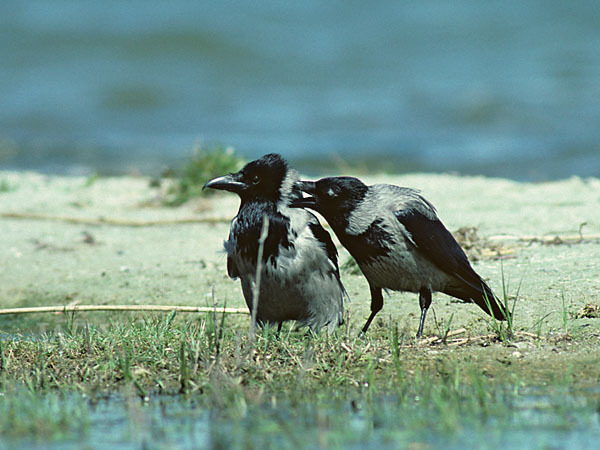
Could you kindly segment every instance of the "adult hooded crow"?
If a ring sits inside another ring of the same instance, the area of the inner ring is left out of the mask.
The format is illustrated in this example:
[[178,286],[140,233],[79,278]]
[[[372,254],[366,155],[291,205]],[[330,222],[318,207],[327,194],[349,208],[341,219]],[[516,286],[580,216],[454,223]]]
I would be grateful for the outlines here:
[[340,241],[355,259],[370,285],[371,297],[371,313],[362,331],[366,332],[374,317],[383,305],[382,289],[387,288],[392,290],[418,292],[421,312],[417,337],[421,337],[427,311],[431,303],[432,291],[440,291],[467,302],[474,302],[487,313],[502,321],[507,318],[507,312],[488,286],[472,268],[463,250],[438,218],[434,207],[415,190],[386,184],[368,186],[354,177],[331,177],[312,182],[300,182],[299,187],[310,196],[293,202],[293,206],[312,208],[321,214],[331,226]]
[[225,243],[228,275],[232,278],[240,278],[245,301],[251,311],[256,280],[260,238],[264,217],[268,217],[268,233],[264,242],[256,319],[259,324],[271,323],[280,326],[285,320],[295,320],[316,332],[326,325],[331,332],[342,322],[344,298],[346,293],[340,279],[336,248],[329,234],[320,224],[317,218],[309,211],[289,207],[290,202],[301,197],[302,193],[296,183],[299,179],[295,170],[291,169],[279,154],[269,154],[245,165],[239,172],[216,178],[206,183],[204,187],[230,191],[239,195],[241,203],[236,217],[232,220],[228,239]]

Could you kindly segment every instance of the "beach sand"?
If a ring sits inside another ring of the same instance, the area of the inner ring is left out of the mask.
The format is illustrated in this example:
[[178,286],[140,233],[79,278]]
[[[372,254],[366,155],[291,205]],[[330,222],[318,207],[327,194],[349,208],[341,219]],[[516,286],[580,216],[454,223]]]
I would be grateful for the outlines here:
[[[71,304],[147,304],[209,306],[213,303],[213,288],[218,304],[230,307],[244,307],[240,283],[226,276],[226,259],[221,247],[239,203],[237,196],[225,193],[201,198],[176,208],[162,206],[158,200],[159,188],[150,187],[150,179],[142,177],[95,178],[50,176],[23,172],[0,172],[0,228],[2,237],[0,241],[0,308]],[[503,293],[503,280],[510,299],[517,295],[514,324],[517,330],[547,333],[564,331],[566,312],[568,332],[597,338],[600,334],[600,318],[578,317],[585,305],[600,305],[600,179],[573,178],[545,183],[521,183],[508,180],[448,175],[413,174],[401,176],[373,175],[361,177],[369,184],[383,182],[416,188],[435,205],[442,221],[452,231],[465,227],[474,228],[468,251],[475,269],[500,297]],[[452,315],[452,328],[465,327],[471,335],[489,332],[489,318],[475,305],[462,303],[442,294],[435,294],[424,335],[436,335]],[[390,292],[374,326],[388,326],[391,317],[402,329],[417,330],[419,310],[417,294]],[[343,281],[350,295],[350,327],[358,332],[368,315],[370,302],[367,284],[362,276],[343,272]],[[338,245],[341,264],[348,260],[348,254]],[[43,331],[45,319],[40,315],[39,328]]]

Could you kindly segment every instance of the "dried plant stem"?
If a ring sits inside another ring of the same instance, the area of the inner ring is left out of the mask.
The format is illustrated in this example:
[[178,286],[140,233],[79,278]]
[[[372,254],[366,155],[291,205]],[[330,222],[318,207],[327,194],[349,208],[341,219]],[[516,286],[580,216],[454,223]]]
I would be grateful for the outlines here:
[[224,308],[206,307],[184,306],[154,305],[67,305],[65,306],[54,306],[34,307],[14,308],[0,309],[0,315],[38,313],[53,313],[76,312],[113,311],[169,311],[197,313],[210,313],[219,312],[227,314],[248,314],[247,308]]
[[[229,223],[231,219],[224,217],[194,217],[175,219],[149,220],[135,220],[105,217],[93,218],[66,216],[59,216],[47,214],[35,213],[13,212],[2,212],[0,217],[10,219],[51,221],[75,224],[92,225],[106,225],[136,227],[155,226],[186,224],[205,224]],[[486,238],[490,241],[517,241],[551,243],[556,243],[561,242],[568,243],[572,243],[592,241],[600,239],[600,233],[589,233],[583,234],[580,226],[580,230],[578,234],[565,235],[548,235],[544,236],[528,235],[494,235]]]
[[528,235],[514,236],[516,235],[497,235],[486,237],[490,241],[512,241],[533,242],[537,242],[549,244],[556,243],[554,244],[563,243],[575,243],[586,242],[600,239],[600,233],[586,233],[588,234],[566,235],[548,235],[544,236]]
[[[449,347],[462,345],[484,341],[490,341],[497,338],[497,334],[488,334],[484,335],[472,336],[464,338],[456,338],[444,343]],[[437,345],[445,342],[443,337],[437,336],[432,336],[432,337],[419,340],[416,345],[413,344],[404,346],[408,348]],[[530,338],[540,340],[541,338],[537,335],[532,333],[521,331],[513,333],[515,337],[519,336],[525,338]],[[450,337],[455,337],[468,331],[464,328],[459,328],[448,333],[446,339]]]
[[[441,341],[443,337],[435,336],[434,337],[426,338],[419,341],[418,340],[419,345],[429,345],[437,341]],[[448,338],[456,336],[460,334],[466,333],[468,331],[464,328],[460,328],[455,330],[447,332],[446,338]]]
[[256,333],[257,315],[261,279],[263,264],[264,245],[268,234],[269,224],[268,216],[264,215],[258,249],[256,269],[256,274],[252,299],[252,306],[250,328],[249,333],[250,341],[253,342]]
[[64,216],[60,216],[32,213],[7,212],[0,213],[0,217],[10,219],[31,220],[50,221],[74,224],[91,225],[105,225],[135,227],[160,226],[184,224],[196,224],[205,223],[209,224],[226,223],[230,222],[229,218],[209,217],[198,217],[174,219],[150,220],[134,220],[115,218],[104,218],[106,217],[93,218]]

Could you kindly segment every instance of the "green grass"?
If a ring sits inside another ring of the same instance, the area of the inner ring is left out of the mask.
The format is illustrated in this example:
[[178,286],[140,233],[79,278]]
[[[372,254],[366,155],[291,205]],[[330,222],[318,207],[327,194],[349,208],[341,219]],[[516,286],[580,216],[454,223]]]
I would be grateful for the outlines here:
[[[417,368],[431,380],[439,380],[447,372],[455,372],[447,365],[458,364],[463,369],[469,364],[487,367],[500,356],[512,353],[509,343],[491,340],[487,345],[493,345],[479,362],[468,355],[475,349],[464,346],[451,348],[442,344],[436,347],[437,357],[431,357],[427,347],[418,346],[410,330],[400,330],[394,320],[370,330],[366,337],[358,338],[355,331],[342,327],[333,336],[323,332],[315,337],[304,330],[295,331],[292,324],[285,326],[279,335],[272,329],[259,330],[253,343],[248,331],[248,317],[230,316],[213,313],[199,315],[193,319],[171,313],[167,315],[151,314],[110,321],[105,324],[93,324],[83,319],[84,315],[65,315],[53,331],[33,335],[12,331],[0,340],[0,382],[18,382],[35,391],[68,389],[83,392],[116,392],[125,387],[133,388],[142,398],[157,392],[186,393],[213,389],[215,380],[247,386],[250,391],[276,394],[293,386],[296,390],[318,391],[322,389],[357,389],[367,380],[374,389],[386,391]],[[510,381],[515,370],[499,370],[492,373],[495,380]],[[447,336],[452,323],[451,319],[440,327],[442,337]],[[553,371],[549,370],[544,381],[551,382]],[[440,367],[440,361],[444,362],[444,371]]]
[[[462,439],[463,434],[485,430],[492,421],[495,427],[512,427],[522,399],[520,391],[528,386],[548,385],[568,394],[579,383],[593,383],[597,375],[587,356],[583,366],[563,355],[538,374],[529,367],[503,363],[515,349],[498,341],[489,341],[484,348],[478,346],[450,347],[443,344],[433,347],[418,347],[410,331],[401,330],[392,319],[387,326],[374,327],[365,338],[356,338],[356,333],[343,327],[333,334],[310,335],[287,324],[279,335],[272,329],[259,330],[252,340],[248,332],[249,318],[213,313],[185,316],[173,313],[139,315],[93,324],[85,319],[85,314],[62,316],[53,332],[26,335],[15,331],[0,340],[0,435],[16,438],[27,436],[40,439],[47,435],[59,440],[88,433],[91,411],[88,406],[116,395],[137,402],[130,427],[164,418],[169,414],[157,412],[158,418],[143,420],[137,416],[151,415],[161,398],[179,398],[185,410],[175,415],[176,424],[186,417],[189,425],[205,419],[213,448],[272,446],[288,448],[303,446],[392,445],[406,446],[413,442],[438,442],[430,439]],[[440,330],[446,335],[451,325],[450,319]],[[147,433],[154,434],[155,426],[148,425]],[[585,404],[585,412],[598,406]]]
[[[202,194],[202,188],[206,182],[215,177],[238,171],[243,166],[244,161],[235,151],[232,147],[215,146],[210,148],[196,148],[193,154],[181,169],[174,171],[175,180],[170,186],[164,196],[163,203],[172,206],[178,206]],[[209,190],[202,195],[213,195],[217,191]]]
[[[490,317],[490,326],[501,341],[506,343],[512,340],[516,329],[515,326],[515,310],[523,280],[522,277],[514,295],[512,297],[509,293],[509,284],[505,278],[503,266],[501,266],[502,294],[502,298],[499,300],[507,314],[504,321],[497,319],[493,316]],[[484,300],[488,310],[492,311],[490,300],[484,291]]]
[[340,267],[341,271],[345,274],[354,275],[360,275],[363,273],[362,272],[356,261],[353,257],[350,256],[342,263]]
[[0,193],[5,193],[14,191],[16,188],[10,184],[7,180],[3,179],[0,179]]

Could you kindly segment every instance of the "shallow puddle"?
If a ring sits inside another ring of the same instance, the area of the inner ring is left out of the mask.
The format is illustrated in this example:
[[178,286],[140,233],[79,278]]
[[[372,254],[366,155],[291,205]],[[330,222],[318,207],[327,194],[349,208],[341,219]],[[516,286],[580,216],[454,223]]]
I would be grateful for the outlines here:
[[[529,388],[510,392],[500,390],[494,394],[495,400],[483,400],[482,408],[464,400],[441,402],[439,398],[374,397],[314,404],[286,404],[274,401],[247,404],[243,401],[233,402],[229,408],[212,411],[202,406],[202,396],[155,396],[145,403],[136,397],[113,396],[96,401],[77,395],[61,396],[54,394],[41,395],[35,400],[29,392],[5,394],[0,397],[0,411],[4,417],[0,449],[16,449],[145,448],[149,449],[178,448],[253,448],[267,446],[281,448],[403,448],[505,448],[520,449],[543,448],[596,448],[600,435],[600,390],[589,390],[570,393],[559,389]],[[11,429],[6,428],[9,418],[16,421]],[[18,421],[27,425],[19,429]]]

